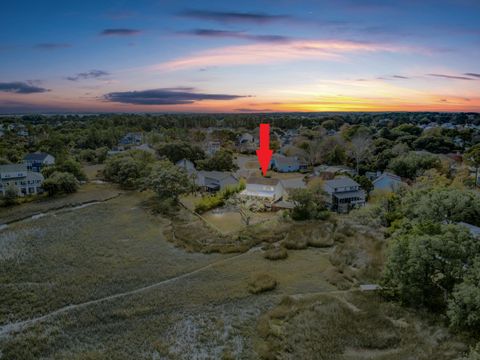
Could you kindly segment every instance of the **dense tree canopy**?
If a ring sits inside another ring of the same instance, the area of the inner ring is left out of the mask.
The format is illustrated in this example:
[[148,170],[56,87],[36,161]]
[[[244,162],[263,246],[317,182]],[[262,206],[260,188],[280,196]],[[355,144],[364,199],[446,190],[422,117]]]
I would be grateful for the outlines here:
[[178,196],[191,190],[192,190],[193,185],[190,178],[187,173],[169,161],[165,160],[166,161],[160,161],[156,163],[147,179],[147,186],[157,193],[157,194],[161,199],[172,198],[176,200]]

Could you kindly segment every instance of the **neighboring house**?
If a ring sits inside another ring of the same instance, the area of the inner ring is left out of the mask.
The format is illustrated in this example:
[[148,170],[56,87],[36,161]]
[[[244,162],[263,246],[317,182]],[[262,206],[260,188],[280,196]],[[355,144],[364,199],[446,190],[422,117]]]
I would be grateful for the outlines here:
[[244,133],[244,134],[240,136],[237,140],[237,147],[239,152],[244,153],[254,153],[257,148],[258,143],[258,139],[257,139],[252,135],[248,133]]
[[314,175],[321,177],[323,179],[327,180],[332,179],[337,175],[347,175],[354,176],[355,174],[355,170],[351,168],[344,166],[335,166],[323,165],[319,165],[314,168]]
[[278,154],[272,156],[271,164],[271,169],[272,169],[278,172],[294,172],[299,171],[306,168],[306,165],[300,161],[297,157],[291,157],[285,156]]
[[238,142],[239,145],[253,144],[255,141],[255,140],[254,136],[248,133],[244,133],[239,137]]
[[143,134],[140,132],[136,132],[132,133],[127,133],[119,142],[120,145],[141,145],[143,142]]
[[249,197],[259,198],[273,202],[281,199],[285,194],[285,189],[282,183],[279,179],[275,179],[262,177],[252,177],[246,180],[246,188],[241,193],[242,196]]
[[341,213],[345,213],[353,208],[363,206],[365,205],[365,193],[361,188],[359,184],[349,177],[339,177],[334,179],[325,181],[324,188],[327,194],[327,204],[330,210]]
[[463,222],[458,222],[457,225],[463,226],[467,228],[473,237],[476,237],[480,239],[480,227],[474,226],[474,225]]
[[370,181],[374,181],[376,179],[381,176],[382,172],[380,171],[375,171],[377,172],[372,171],[368,171],[365,173],[365,177],[367,177]]
[[194,163],[191,161],[187,159],[184,159],[177,161],[176,166],[177,166],[185,170],[188,174],[192,174],[196,173],[196,169]]
[[196,184],[207,191],[214,192],[223,189],[227,186],[232,185],[237,185],[239,180],[229,172],[209,171],[199,171],[196,175]]
[[288,193],[289,190],[296,189],[305,189],[308,187],[307,186],[303,178],[292,178],[290,179],[282,179],[281,181],[284,188]]
[[145,144],[141,144],[143,145],[134,146],[133,149],[138,150],[144,151],[151,154],[155,154],[156,153],[154,149],[149,146],[151,145]]
[[206,146],[206,154],[211,155],[209,156],[213,155],[221,149],[221,143],[218,141],[209,141]]
[[24,157],[23,162],[26,166],[27,170],[31,171],[40,172],[43,167],[46,166],[54,165],[55,163],[55,157],[47,153],[35,152],[37,153],[32,153],[28,154]]
[[464,148],[465,144],[464,140],[461,137],[457,136],[453,139],[453,141],[454,145],[458,148]]
[[6,189],[10,186],[14,186],[17,190],[17,194],[20,196],[37,194],[42,192],[42,188],[41,188],[44,178],[40,173],[27,170],[27,166],[23,164],[8,164],[6,165],[0,165],[0,194],[5,195]]
[[117,147],[113,147],[111,151],[110,149],[107,153],[107,156],[111,156],[116,155],[125,151],[125,150],[124,146],[115,146]]
[[385,172],[382,174],[373,181],[374,190],[393,191],[397,190],[401,187],[403,183],[400,177],[394,174]]

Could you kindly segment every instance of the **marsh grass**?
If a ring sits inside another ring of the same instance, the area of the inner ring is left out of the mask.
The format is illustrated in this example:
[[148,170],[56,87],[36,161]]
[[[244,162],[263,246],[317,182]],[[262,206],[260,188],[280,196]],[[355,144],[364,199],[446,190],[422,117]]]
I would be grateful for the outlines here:
[[[459,345],[459,339],[449,334],[439,324],[431,325],[408,311],[394,304],[387,303],[374,295],[356,294],[344,294],[344,299],[328,295],[320,295],[306,299],[293,299],[289,297],[284,298],[279,305],[259,318],[257,332],[261,339],[256,345],[257,354],[264,359],[318,359],[322,360],[351,359],[389,359],[396,360],[411,358],[426,360],[433,359],[445,360],[460,355],[465,346]],[[360,311],[353,311],[357,306]]]
[[277,286],[277,281],[271,275],[263,273],[258,274],[254,274],[248,283],[248,291],[253,294],[257,294],[268,291],[274,290]]
[[276,260],[282,260],[287,258],[288,257],[288,253],[287,249],[281,246],[276,246],[278,247],[270,247],[265,250],[264,255],[263,255],[266,259],[275,261]]

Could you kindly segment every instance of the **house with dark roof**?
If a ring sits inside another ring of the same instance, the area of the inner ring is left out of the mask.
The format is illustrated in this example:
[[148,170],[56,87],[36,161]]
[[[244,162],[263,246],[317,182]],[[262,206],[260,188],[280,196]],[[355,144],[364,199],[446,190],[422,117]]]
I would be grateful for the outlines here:
[[47,153],[37,152],[31,153],[26,155],[23,160],[24,165],[26,165],[28,171],[40,172],[43,167],[53,165],[55,164],[55,157]]
[[279,154],[274,154],[272,157],[271,163],[270,165],[272,170],[279,172],[294,172],[299,171],[306,168],[306,164],[301,161],[298,157],[286,156]]
[[236,177],[229,172],[211,171],[198,171],[196,174],[195,184],[206,191],[214,192],[223,189],[228,186],[233,185],[237,185],[239,181]]
[[334,179],[325,181],[324,185],[324,189],[327,194],[327,204],[330,210],[342,213],[348,212],[353,208],[364,206],[366,196],[364,191],[356,181],[348,177],[339,177]]
[[279,179],[275,179],[262,177],[249,177],[246,182],[246,188],[239,194],[245,197],[258,198],[269,201],[274,202],[281,199],[285,194],[285,189],[282,183]]
[[119,142],[119,145],[140,145],[142,144],[144,140],[143,133],[139,132],[129,132],[131,133],[127,133]]
[[22,164],[9,164],[5,165],[0,165],[0,195],[4,196],[6,191],[10,186],[16,189],[19,196],[38,194],[42,192],[42,186],[44,178],[41,173],[37,172],[28,171],[26,165]]
[[403,183],[400,177],[394,174],[386,172],[384,172],[372,182],[373,185],[375,190],[390,191],[395,191],[399,189],[403,184]]

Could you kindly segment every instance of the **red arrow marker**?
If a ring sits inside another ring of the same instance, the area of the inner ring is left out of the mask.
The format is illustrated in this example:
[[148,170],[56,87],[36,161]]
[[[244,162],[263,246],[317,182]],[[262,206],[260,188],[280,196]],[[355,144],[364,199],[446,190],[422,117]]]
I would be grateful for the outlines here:
[[269,145],[270,143],[270,124],[260,124],[260,147],[256,152],[261,168],[263,176],[266,176],[267,171],[269,167],[273,151],[271,150]]

